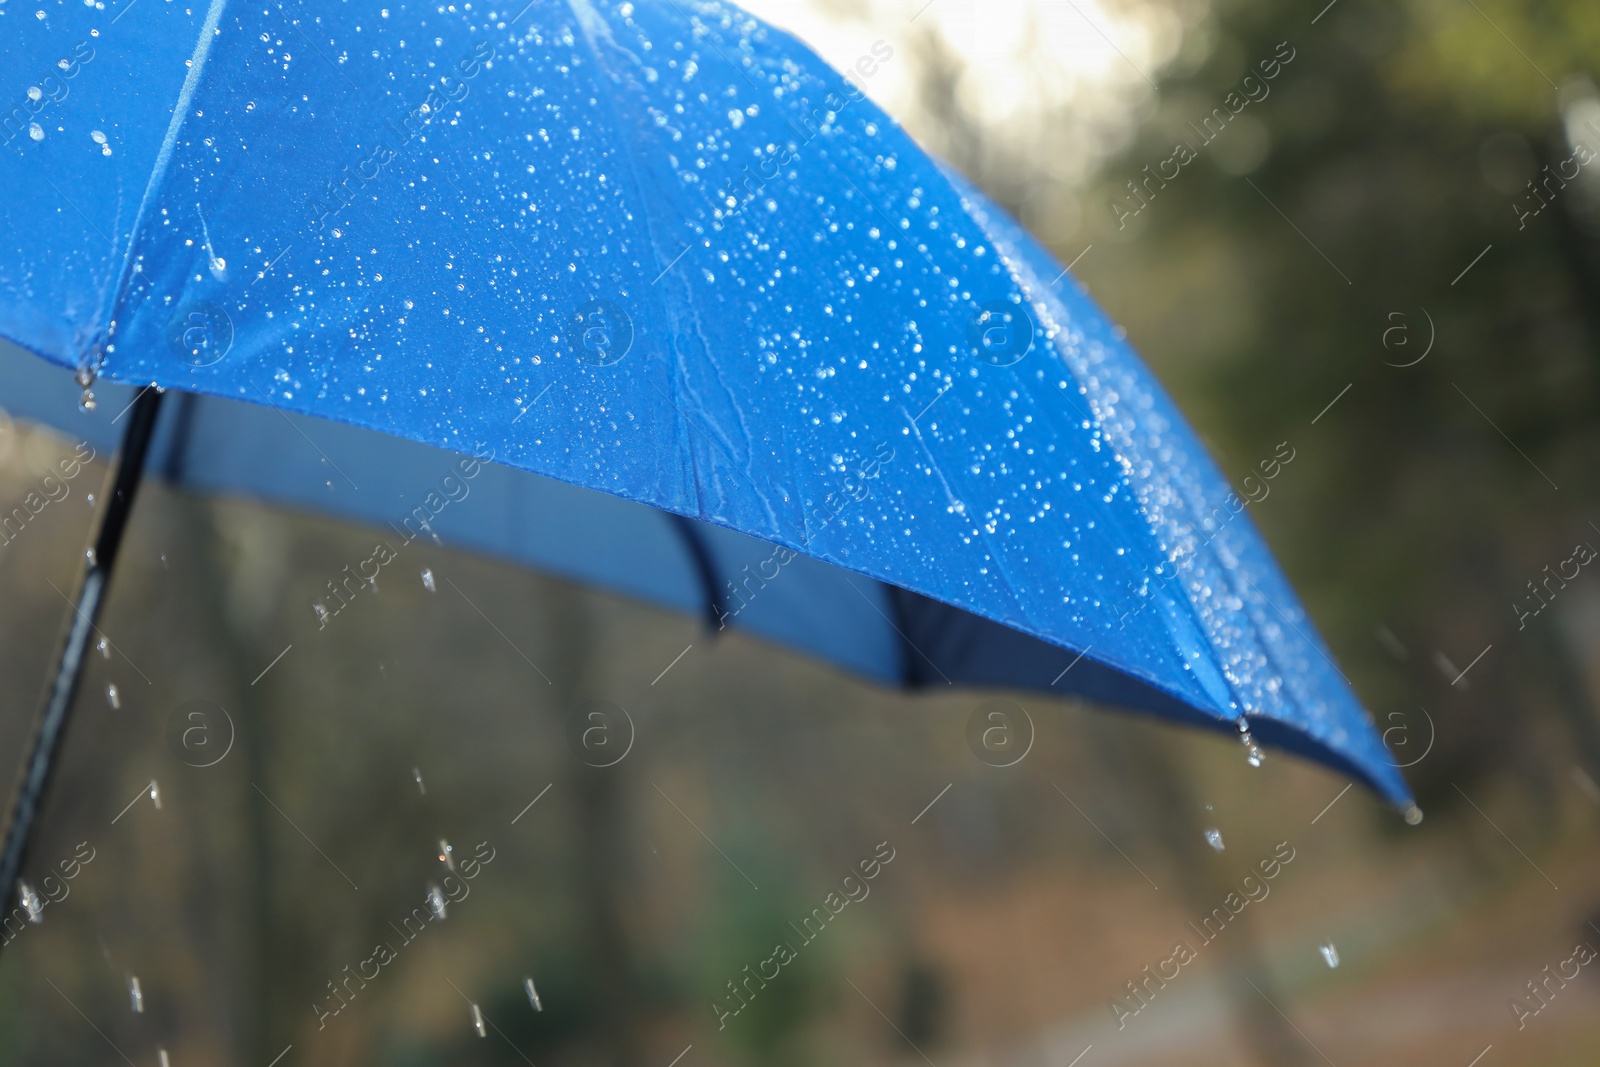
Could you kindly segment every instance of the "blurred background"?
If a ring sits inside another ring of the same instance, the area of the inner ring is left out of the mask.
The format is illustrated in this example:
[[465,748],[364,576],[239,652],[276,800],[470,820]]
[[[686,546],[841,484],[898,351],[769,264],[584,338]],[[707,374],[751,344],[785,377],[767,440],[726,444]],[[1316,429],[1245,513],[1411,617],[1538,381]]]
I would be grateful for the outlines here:
[[[1093,1067],[1103,1064],[1593,1064],[1600,1052],[1600,587],[1578,546],[1600,546],[1593,457],[1600,428],[1600,13],[1592,2],[1484,0],[761,0],[746,6],[804,39],[1047,243],[1153,365],[1230,476],[1241,478],[1286,443],[1296,457],[1251,511],[1377,721],[1427,815],[1415,828],[1338,775],[1277,755],[1251,770],[1234,743],[1083,705],[1023,696],[1033,745],[1010,767],[968,744],[973,712],[996,694],[893,695],[739,635],[713,640],[697,622],[419,542],[380,590],[278,667],[332,575],[372,553],[373,532],[237,502],[144,490],[102,628],[116,644],[94,657],[34,859],[63,873],[40,924],[21,927],[0,962],[0,1063],[515,1065],[602,1067],[852,1063]],[[20,765],[107,465],[102,455],[0,557],[0,754]],[[38,427],[0,419],[0,507],[10,509],[77,444]],[[602,768],[580,742],[598,700],[622,758]],[[429,886],[450,884],[444,921],[424,923]],[[220,755],[200,767],[182,733],[195,727]],[[1219,906],[1238,913],[1213,940],[1200,924]]]

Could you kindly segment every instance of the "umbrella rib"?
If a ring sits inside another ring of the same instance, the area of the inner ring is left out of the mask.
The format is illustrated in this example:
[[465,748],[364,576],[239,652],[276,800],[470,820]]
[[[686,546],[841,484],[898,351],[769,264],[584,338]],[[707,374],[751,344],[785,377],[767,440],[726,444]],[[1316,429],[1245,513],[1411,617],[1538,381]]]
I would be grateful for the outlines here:
[[[737,474],[750,484],[759,499],[765,500],[760,488],[750,476],[744,472],[720,444],[696,424],[659,386],[651,383],[686,424],[706,439],[717,452],[721,454]],[[809,540],[802,531],[791,530],[803,546],[808,545]],[[784,499],[788,499],[786,493]]]
[[153,684],[150,680],[125,653],[108,638],[93,622],[87,618],[79,607],[46,577],[46,581],[73,609],[77,615],[87,621],[96,634],[104,639],[109,647],[116,651],[148,684]]
[[1291,619],[1246,576],[1245,580],[1258,595],[1315,650],[1349,685],[1348,676],[1324,653],[1315,641],[1310,637]]
[[950,679],[927,654],[922,651],[888,615],[864,593],[846,573],[846,580],[851,586],[899,635],[905,643],[929,663],[947,684],[954,685]]

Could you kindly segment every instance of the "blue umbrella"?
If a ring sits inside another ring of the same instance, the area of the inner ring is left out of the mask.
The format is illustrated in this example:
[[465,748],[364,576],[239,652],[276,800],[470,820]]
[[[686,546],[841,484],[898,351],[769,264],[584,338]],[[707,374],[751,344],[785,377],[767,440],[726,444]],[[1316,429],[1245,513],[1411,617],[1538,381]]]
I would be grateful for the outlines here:
[[[102,522],[118,531],[144,461],[173,481],[387,524],[391,555],[427,533],[742,626],[886,683],[990,685],[1076,694],[1242,735],[1309,756],[1362,780],[1401,807],[1411,799],[1383,744],[1231,490],[1149,372],[1052,258],[981,194],[931,160],[857,88],[796,42],[728,4],[669,0],[514,4],[502,10],[415,4],[83,3],[51,0],[36,10],[0,12],[0,68],[34,80],[0,119],[0,335],[62,369],[6,360],[4,404],[92,437],[112,427],[64,422],[61,394],[71,374],[106,421],[131,403],[107,383],[148,385],[125,417],[125,493],[113,494]],[[90,558],[88,620],[116,544]],[[316,617],[325,626],[346,601],[333,588]],[[72,681],[51,698],[63,723]]]

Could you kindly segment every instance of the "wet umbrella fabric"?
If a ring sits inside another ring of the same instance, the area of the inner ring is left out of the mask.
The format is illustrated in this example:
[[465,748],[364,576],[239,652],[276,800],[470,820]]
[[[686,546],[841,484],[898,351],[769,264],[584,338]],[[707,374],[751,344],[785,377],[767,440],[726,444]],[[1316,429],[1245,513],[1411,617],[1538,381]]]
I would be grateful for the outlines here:
[[[1054,260],[980,195],[933,163],[855,87],[797,43],[728,5],[661,2],[540,4],[492,12],[404,5],[182,6],[133,2],[106,9],[46,3],[43,19],[0,14],[0,69],[38,73],[1,133],[0,335],[61,367],[97,375],[104,419],[126,404],[105,382],[153,383],[191,395],[168,400],[152,448],[152,468],[177,482],[385,524],[396,538],[467,454],[494,458],[474,473],[471,499],[427,513],[440,538],[715,617],[889,683],[980,684],[1078,694],[1230,731],[1243,715],[1258,738],[1340,768],[1401,805],[1410,798],[1381,741],[1226,483],[1148,371]],[[1,403],[86,435],[105,432],[64,418],[66,371],[5,361]]]

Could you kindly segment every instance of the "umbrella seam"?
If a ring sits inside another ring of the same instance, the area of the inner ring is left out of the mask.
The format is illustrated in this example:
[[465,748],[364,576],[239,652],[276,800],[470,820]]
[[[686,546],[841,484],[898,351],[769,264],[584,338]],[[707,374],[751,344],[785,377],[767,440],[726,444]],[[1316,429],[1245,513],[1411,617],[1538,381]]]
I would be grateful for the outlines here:
[[165,178],[175,149],[177,136],[187,118],[214,39],[218,34],[218,24],[226,0],[212,0],[205,19],[181,89],[173,107],[173,113],[131,228],[126,252],[109,308],[105,333],[108,338],[116,320],[116,313],[127,293],[135,260],[135,249],[139,241],[147,210]]

